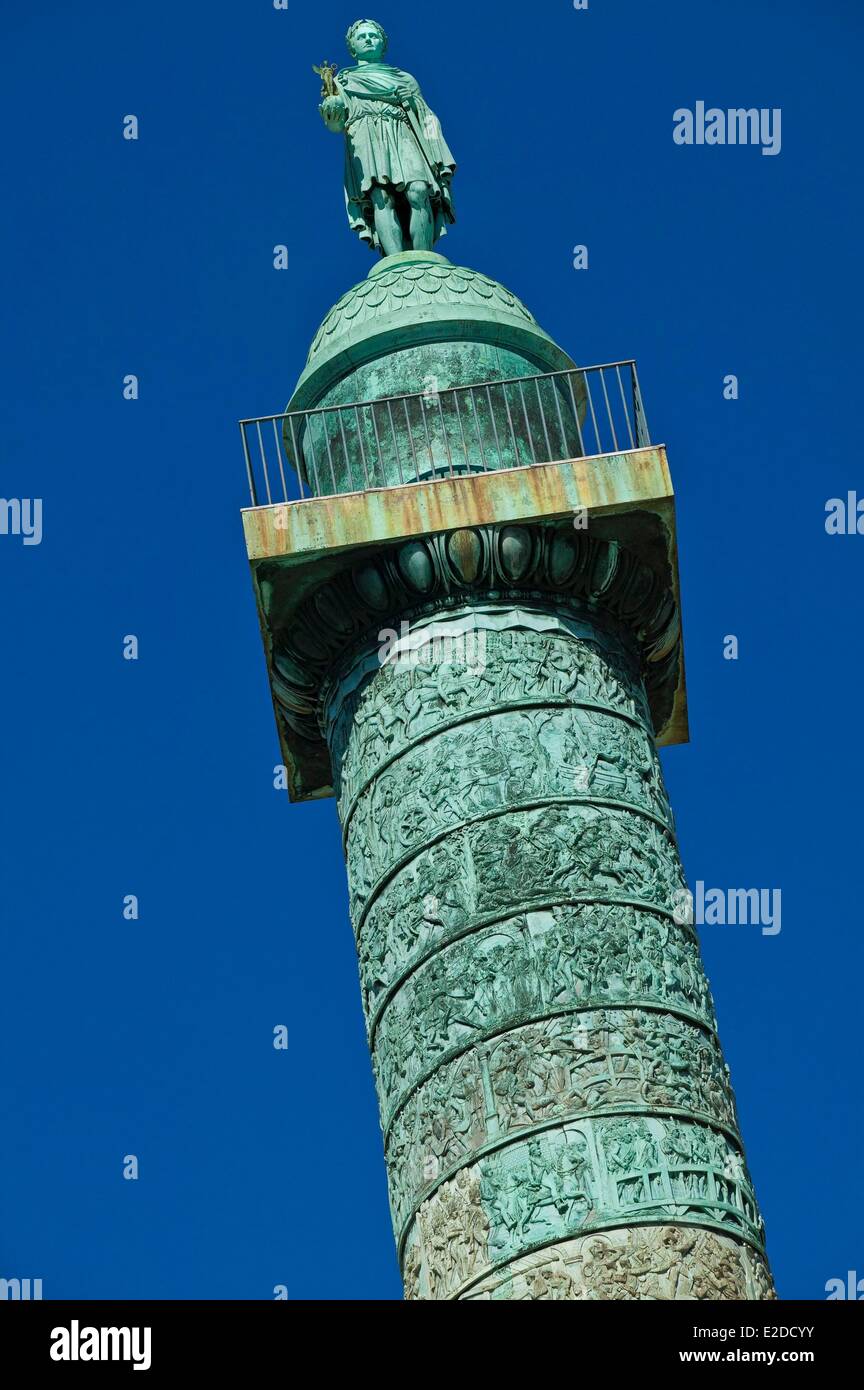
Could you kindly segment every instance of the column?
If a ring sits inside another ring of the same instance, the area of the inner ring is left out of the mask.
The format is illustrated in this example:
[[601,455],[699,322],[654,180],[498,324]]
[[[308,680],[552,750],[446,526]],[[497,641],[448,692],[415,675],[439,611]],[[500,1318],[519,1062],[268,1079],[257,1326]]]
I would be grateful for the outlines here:
[[[394,1228],[408,1299],[759,1299],[773,1297],[758,1209],[746,1168],[732,1093],[695,934],[677,911],[684,883],[643,680],[644,649],[620,613],[544,585],[541,527],[467,532],[405,547],[365,571],[365,600],[374,607],[375,574],[387,565],[416,600],[359,639],[325,684],[321,707],[336,783],[364,1005],[380,1107]],[[444,545],[449,568],[446,600],[439,581],[424,583]]]

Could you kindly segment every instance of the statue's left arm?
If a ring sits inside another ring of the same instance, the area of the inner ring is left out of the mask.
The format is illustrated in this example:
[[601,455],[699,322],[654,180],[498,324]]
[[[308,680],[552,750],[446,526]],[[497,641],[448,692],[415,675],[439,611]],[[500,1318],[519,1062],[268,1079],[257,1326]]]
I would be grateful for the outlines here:
[[339,94],[334,94],[325,98],[319,106],[319,110],[327,128],[336,133],[344,131],[348,115],[348,106],[343,96]]

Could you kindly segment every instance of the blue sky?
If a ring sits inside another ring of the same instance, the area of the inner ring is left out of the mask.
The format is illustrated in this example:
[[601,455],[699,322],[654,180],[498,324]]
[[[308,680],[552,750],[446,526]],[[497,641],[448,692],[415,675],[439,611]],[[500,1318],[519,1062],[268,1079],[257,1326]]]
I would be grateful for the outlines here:
[[[312,63],[347,61],[341,36],[360,11],[339,2],[274,10],[269,0],[23,5],[3,9],[6,222],[1,266],[11,335],[0,493],[44,499],[42,544],[0,535],[6,664],[3,686],[3,906],[0,1275],[43,1278],[45,1297],[268,1298],[283,1283],[292,1298],[397,1300],[400,1293],[333,802],[292,807],[271,785],[278,750],[239,516],[245,486],[236,419],[283,408],[317,326],[334,300],[375,263],[344,222],[340,141],[320,124]],[[506,283],[579,362],[637,358],[652,437],[666,442],[676,487],[692,744],[662,754],[690,880],[782,889],[782,932],[705,927],[704,950],[781,1297],[823,1298],[825,1281],[864,1266],[856,1172],[860,1148],[860,588],[864,537],[826,535],[825,500],[864,486],[859,460],[861,10],[853,0],[688,0],[518,4],[442,0],[432,9],[383,2],[372,9],[391,34],[390,60],[416,74],[455,154],[457,224],[439,250]],[[782,109],[782,151],[676,146],[672,111],[697,103]],[[123,896],[139,895],[140,920],[123,921]],[[139,661],[122,660],[123,635],[139,637]],[[573,271],[574,244],[589,246],[589,270]],[[123,116],[140,118],[138,142],[122,139]],[[139,400],[122,398],[126,374],[140,376]],[[723,660],[724,635],[738,635],[739,660]],[[739,400],[723,400],[726,374],[739,376]],[[121,1177],[127,1153],[140,1161],[138,1182]],[[289,246],[289,269],[272,269],[277,243]],[[277,1024],[288,1026],[288,1051],[272,1049]]]

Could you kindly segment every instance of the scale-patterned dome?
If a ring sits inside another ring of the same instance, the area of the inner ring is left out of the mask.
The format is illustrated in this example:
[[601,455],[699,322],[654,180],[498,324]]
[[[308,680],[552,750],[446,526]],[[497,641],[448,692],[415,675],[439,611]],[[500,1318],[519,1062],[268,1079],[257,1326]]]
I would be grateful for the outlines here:
[[[522,302],[502,285],[484,274],[452,263],[436,252],[405,252],[382,259],[364,280],[350,289],[329,311],[314,339],[289,409],[306,409],[319,403],[336,384],[354,376],[364,363],[419,350],[430,344],[482,344],[509,354],[506,374],[517,375],[522,371],[564,369],[574,364],[542,329]],[[383,395],[416,390],[399,372]],[[355,400],[383,394],[365,382],[356,381]],[[501,374],[478,358],[479,374],[468,379],[481,380]],[[423,371],[438,370],[432,362],[424,362]],[[445,371],[452,377],[452,361]]]
[[519,299],[499,283],[476,271],[453,264],[435,253],[404,253],[383,260],[366,279],[350,289],[327,314],[312,343],[307,360],[307,368],[313,365],[318,357],[335,339],[383,316],[403,313],[415,323],[418,310],[447,305],[457,306],[470,318],[472,309],[490,309],[536,327],[536,321]]

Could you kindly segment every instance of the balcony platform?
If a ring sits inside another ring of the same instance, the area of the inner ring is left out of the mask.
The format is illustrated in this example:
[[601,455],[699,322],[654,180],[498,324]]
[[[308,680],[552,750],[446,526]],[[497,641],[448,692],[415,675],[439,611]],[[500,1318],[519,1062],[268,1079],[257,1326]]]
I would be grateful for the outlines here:
[[[320,588],[363,561],[364,554],[459,529],[565,521],[583,513],[586,535],[612,549],[624,551],[668,593],[678,620],[680,612],[674,497],[664,446],[654,445],[625,451],[329,496],[248,508],[241,515],[267,656],[268,671],[292,800],[332,794],[325,746],[310,749],[309,710],[294,719],[286,705],[284,682],[274,664],[274,652],[280,638]],[[658,747],[688,741],[683,646],[679,638],[667,654],[672,663],[655,719]]]

